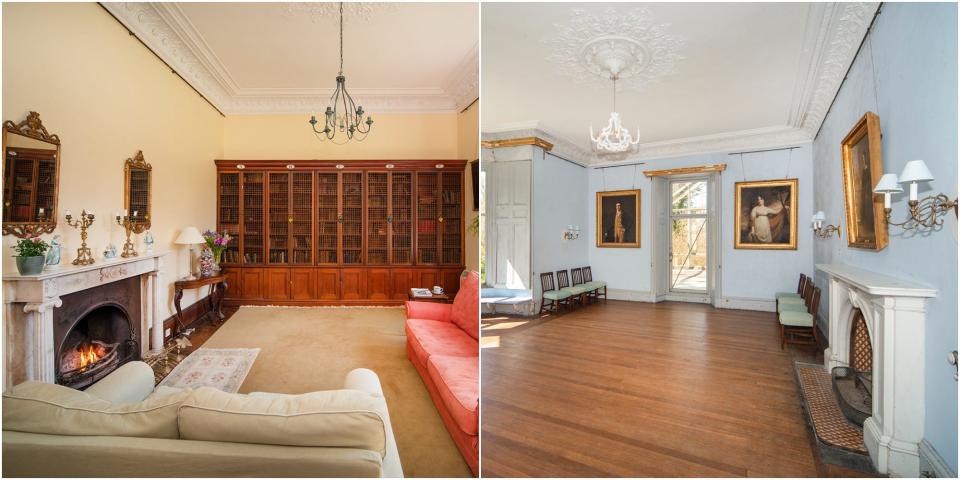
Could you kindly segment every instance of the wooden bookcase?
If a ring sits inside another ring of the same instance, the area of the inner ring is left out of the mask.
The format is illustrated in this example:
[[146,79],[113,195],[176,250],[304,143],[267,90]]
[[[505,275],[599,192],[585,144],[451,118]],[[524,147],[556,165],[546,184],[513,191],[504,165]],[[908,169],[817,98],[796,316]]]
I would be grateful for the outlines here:
[[406,300],[409,288],[440,286],[455,295],[464,265],[464,161],[245,161],[215,160],[218,172],[218,229],[236,237],[224,254],[222,265],[229,281],[227,302],[237,304],[399,304]]

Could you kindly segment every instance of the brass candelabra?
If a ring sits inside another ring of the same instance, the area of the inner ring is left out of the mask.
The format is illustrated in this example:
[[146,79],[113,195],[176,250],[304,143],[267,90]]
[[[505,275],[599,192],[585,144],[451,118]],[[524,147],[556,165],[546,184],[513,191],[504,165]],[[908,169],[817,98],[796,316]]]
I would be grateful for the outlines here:
[[91,226],[94,221],[95,217],[93,212],[87,213],[84,209],[75,221],[68,210],[65,216],[67,225],[80,229],[82,245],[77,249],[77,258],[71,263],[74,265],[86,265],[93,264],[95,260],[90,249],[86,244],[87,234],[87,229]]
[[135,246],[131,239],[131,234],[141,234],[146,228],[146,224],[138,219],[137,213],[135,210],[132,216],[125,214],[124,215],[116,214],[116,220],[117,224],[125,229],[126,238],[121,255],[124,258],[135,257],[139,254],[135,251]]
[[912,200],[908,201],[909,212],[910,216],[904,221],[899,223],[891,221],[891,214],[892,210],[889,206],[884,209],[886,223],[899,227],[905,230],[934,230],[943,225],[942,216],[952,209],[957,215],[958,204],[957,200],[951,200],[944,194],[940,194],[928,196],[920,200]]

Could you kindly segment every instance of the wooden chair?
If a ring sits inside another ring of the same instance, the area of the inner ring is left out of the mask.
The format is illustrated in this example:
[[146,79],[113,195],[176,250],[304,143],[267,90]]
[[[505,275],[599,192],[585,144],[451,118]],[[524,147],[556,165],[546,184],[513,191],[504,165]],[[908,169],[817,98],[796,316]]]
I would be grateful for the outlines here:
[[[543,313],[545,307],[552,307],[553,313],[559,313],[559,307],[564,304],[569,304],[570,293],[555,288],[554,283],[554,277],[552,272],[540,273],[542,291],[540,308],[538,314]],[[548,299],[550,304],[545,304]]]
[[778,292],[775,297],[776,301],[777,311],[780,311],[780,303],[800,303],[805,304],[806,302],[803,296],[807,283],[812,280],[804,274],[801,273],[796,292]]
[[572,279],[571,293],[574,293],[574,289],[579,295],[580,304],[585,304],[589,301],[591,290],[585,285],[582,268],[571,268],[570,270]]
[[569,276],[567,270],[556,271],[557,285],[558,290],[565,292],[569,295],[568,305],[572,307],[574,306],[574,300],[579,299],[579,294],[575,295],[573,290],[570,285]]
[[602,281],[594,281],[592,277],[591,266],[586,266],[581,269],[583,273],[584,282],[587,287],[592,289],[591,294],[596,300],[602,295],[606,303],[607,296],[606,291],[607,289],[606,282]]
[[810,277],[806,277],[806,282],[804,286],[802,295],[798,298],[790,297],[782,298],[777,304],[778,312],[791,311],[803,312],[807,310],[809,305],[812,294],[815,287],[814,283]]
[[796,311],[785,311],[778,313],[780,326],[781,348],[783,350],[786,343],[809,345],[817,346],[819,343],[818,331],[816,321],[816,317],[819,306],[821,291],[819,287],[814,287],[811,294],[809,303],[806,312]]

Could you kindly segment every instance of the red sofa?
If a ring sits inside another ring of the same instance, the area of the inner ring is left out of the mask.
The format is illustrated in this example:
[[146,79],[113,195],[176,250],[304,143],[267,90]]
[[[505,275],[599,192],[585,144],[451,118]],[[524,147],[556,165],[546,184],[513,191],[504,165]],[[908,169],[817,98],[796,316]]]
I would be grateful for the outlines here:
[[452,305],[411,300],[406,303],[407,318],[406,322],[407,352],[409,358],[421,376],[434,402],[449,433],[474,474],[478,475],[479,440],[479,272],[467,271],[461,277],[459,290]]

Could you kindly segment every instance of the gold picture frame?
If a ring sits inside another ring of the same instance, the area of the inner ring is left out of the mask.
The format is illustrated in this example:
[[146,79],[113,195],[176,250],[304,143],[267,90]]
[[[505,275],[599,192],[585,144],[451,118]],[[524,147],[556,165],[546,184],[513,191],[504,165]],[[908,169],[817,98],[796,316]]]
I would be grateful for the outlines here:
[[858,121],[841,143],[845,210],[846,214],[848,247],[881,251],[889,243],[889,239],[882,195],[872,193],[874,188],[883,174],[881,136],[879,117],[874,112],[867,112]]
[[[600,192],[596,192],[596,208],[597,230],[596,245],[600,248],[640,248],[641,225],[640,208],[640,189]],[[617,208],[618,204],[620,206],[618,214]]]
[[735,182],[735,240],[734,245],[736,249],[781,250],[797,250],[797,195],[798,179],[792,179]]

